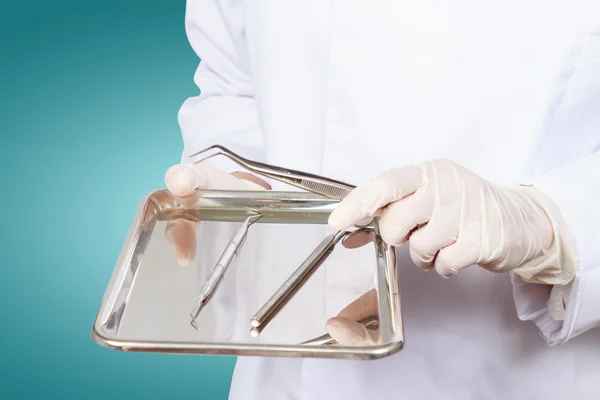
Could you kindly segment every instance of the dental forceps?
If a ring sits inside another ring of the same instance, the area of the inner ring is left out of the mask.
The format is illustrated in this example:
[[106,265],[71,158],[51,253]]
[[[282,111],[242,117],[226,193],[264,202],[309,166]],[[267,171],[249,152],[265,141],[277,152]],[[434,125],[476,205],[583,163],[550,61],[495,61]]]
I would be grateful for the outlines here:
[[[329,198],[341,201],[357,186],[317,175],[276,166],[247,159],[220,145],[214,145],[191,155],[190,157],[203,156],[193,164],[197,164],[219,155],[225,156],[249,171],[296,187]],[[367,218],[356,224],[359,228],[367,226],[373,221],[373,218]],[[376,215],[380,214],[378,209]]]
[[234,234],[223,252],[216,265],[210,273],[200,292],[195,308],[190,314],[192,318],[191,324],[198,331],[196,320],[199,314],[205,305],[212,296],[220,283],[224,275],[226,270],[244,242],[246,238],[250,226],[260,219],[262,215],[252,209],[250,214]]
[[313,174],[293,170],[249,160],[238,155],[232,151],[220,145],[215,145],[193,154],[191,157],[202,156],[200,160],[193,162],[196,164],[219,155],[225,156],[251,172],[283,182],[319,195],[337,200],[341,200],[347,196],[355,187],[355,186],[339,181]]

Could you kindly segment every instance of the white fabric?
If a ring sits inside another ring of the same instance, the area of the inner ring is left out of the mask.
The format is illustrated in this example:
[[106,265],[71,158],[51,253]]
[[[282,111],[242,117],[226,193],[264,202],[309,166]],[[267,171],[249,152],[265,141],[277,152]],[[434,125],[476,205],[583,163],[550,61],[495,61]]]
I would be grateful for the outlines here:
[[[407,340],[405,348],[393,356],[375,362],[308,359],[239,358],[229,396],[233,399],[472,399],[598,399],[600,391],[600,295],[600,22],[600,2],[593,0],[474,1],[336,0],[307,0],[299,2],[246,0],[188,1],[186,26],[191,44],[202,61],[194,79],[203,93],[186,101],[179,115],[185,146],[182,160],[187,163],[189,154],[218,142],[250,158],[358,184],[367,182],[382,171],[437,158],[449,158],[496,185],[531,184],[555,202],[571,231],[578,258],[578,272],[570,288],[563,322],[551,319],[547,306],[552,287],[524,282],[514,275],[496,274],[470,267],[448,281],[414,267],[405,245],[398,250],[402,303]],[[352,259],[337,258],[340,267],[328,268],[312,281],[326,293],[363,292],[368,277],[356,266],[361,264],[354,254]],[[238,302],[239,314],[251,314],[257,305]],[[341,301],[322,311],[330,317],[340,309]],[[271,181],[274,190],[287,187]]]

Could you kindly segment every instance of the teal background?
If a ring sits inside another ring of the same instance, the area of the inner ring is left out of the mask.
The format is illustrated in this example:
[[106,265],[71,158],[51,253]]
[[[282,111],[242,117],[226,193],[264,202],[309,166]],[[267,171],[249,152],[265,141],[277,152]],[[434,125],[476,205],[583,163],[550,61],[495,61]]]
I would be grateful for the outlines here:
[[56,0],[52,2],[35,0],[24,2],[3,2],[0,11],[0,148],[1,200],[0,337],[3,347],[0,365],[0,398],[112,398],[168,398],[227,399],[234,358],[123,353],[102,348],[90,339],[91,326],[135,211],[144,193],[164,187],[163,174],[170,165],[178,162],[183,146],[177,122],[177,111],[184,99],[198,93],[192,79],[198,61],[184,34],[184,0],[141,0],[92,2]]

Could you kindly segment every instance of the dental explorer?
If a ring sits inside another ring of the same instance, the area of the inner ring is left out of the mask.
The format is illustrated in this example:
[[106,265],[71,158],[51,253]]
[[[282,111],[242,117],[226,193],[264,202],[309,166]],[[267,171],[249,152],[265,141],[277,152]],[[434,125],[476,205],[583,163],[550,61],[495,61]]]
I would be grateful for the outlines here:
[[242,224],[234,234],[218,261],[216,265],[210,273],[200,292],[196,306],[190,315],[192,316],[191,325],[198,331],[196,320],[199,314],[205,305],[212,296],[222,279],[226,270],[237,253],[239,249],[245,240],[250,226],[260,219],[263,215],[253,210],[252,213]]

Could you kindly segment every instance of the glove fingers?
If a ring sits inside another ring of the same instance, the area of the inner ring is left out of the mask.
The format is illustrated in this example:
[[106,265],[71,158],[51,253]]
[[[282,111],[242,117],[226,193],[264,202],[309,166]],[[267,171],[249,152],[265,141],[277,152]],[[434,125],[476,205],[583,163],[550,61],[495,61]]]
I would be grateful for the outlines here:
[[329,334],[339,345],[351,347],[364,346],[371,346],[376,344],[379,336],[378,331],[367,330],[363,325],[345,318],[339,317],[334,317],[327,321],[326,328]]
[[168,169],[165,175],[165,183],[168,190],[176,196],[182,197],[192,194],[196,189],[217,190],[245,190],[247,187],[243,182],[230,174],[207,163],[200,163],[198,164],[178,164],[173,166]]
[[455,243],[458,236],[459,224],[454,222],[458,220],[458,216],[445,214],[443,215],[436,215],[423,227],[413,232],[410,236],[410,256],[415,265],[424,270],[428,270],[433,268],[433,263],[438,252],[442,249]]
[[434,260],[433,265],[436,271],[442,276],[447,278],[456,274],[461,270],[474,265],[478,262],[480,251],[471,241],[467,242],[459,240],[457,242],[440,250]]
[[375,344],[379,336],[377,331],[370,330],[358,322],[363,319],[378,314],[378,299],[376,289],[371,289],[339,312],[337,316],[327,321],[326,328],[331,337],[337,341],[341,346],[366,346]]
[[381,235],[385,242],[394,246],[398,246],[406,242],[414,229],[418,226],[429,222],[433,207],[433,196],[426,195],[422,192],[417,191],[416,193],[399,201],[394,202],[384,210],[380,219],[379,224]]
[[329,225],[335,229],[340,230],[345,229],[368,217],[374,216],[378,210],[393,202],[401,199],[415,192],[423,184],[423,172],[421,168],[417,166],[408,166],[395,170],[386,172],[382,174],[374,180],[353,190],[336,208],[329,217]]

